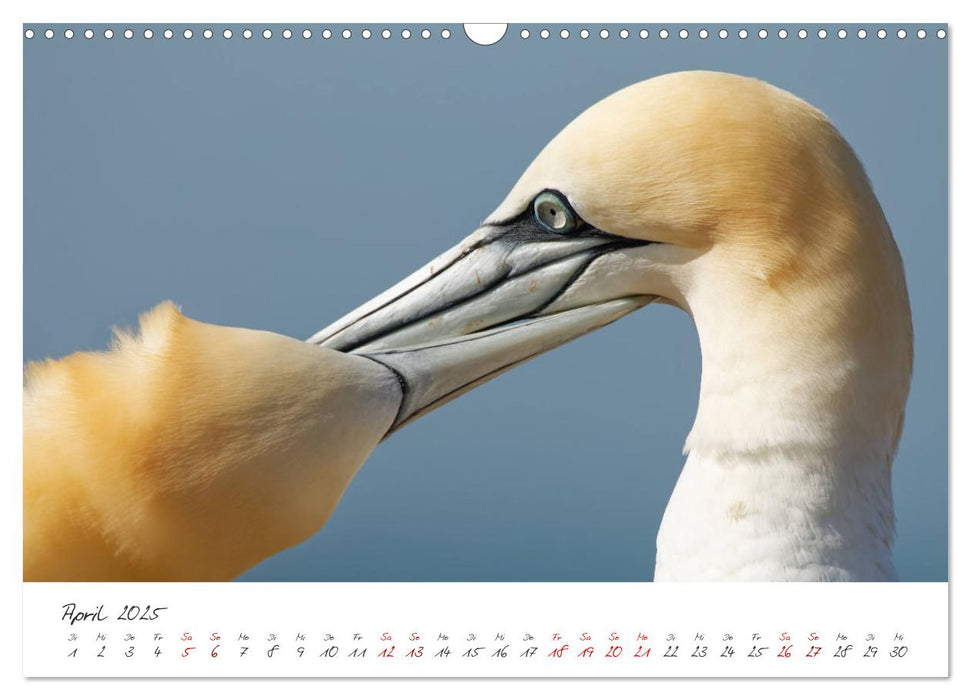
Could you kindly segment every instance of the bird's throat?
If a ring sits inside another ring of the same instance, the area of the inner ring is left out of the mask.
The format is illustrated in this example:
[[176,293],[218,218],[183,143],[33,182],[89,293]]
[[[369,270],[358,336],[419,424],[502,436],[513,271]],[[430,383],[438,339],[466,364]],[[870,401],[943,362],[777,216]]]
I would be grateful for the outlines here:
[[909,377],[909,353],[901,346],[899,358],[893,358],[894,347],[909,342],[909,316],[904,329],[864,315],[869,322],[854,322],[865,307],[852,314],[836,313],[823,295],[815,298],[740,289],[737,295],[707,294],[701,289],[689,301],[702,347],[703,367],[697,418],[684,448],[689,457],[665,513],[658,538],[656,580],[754,580],[769,581],[892,580],[895,576],[891,556],[894,529],[890,470],[900,430]]

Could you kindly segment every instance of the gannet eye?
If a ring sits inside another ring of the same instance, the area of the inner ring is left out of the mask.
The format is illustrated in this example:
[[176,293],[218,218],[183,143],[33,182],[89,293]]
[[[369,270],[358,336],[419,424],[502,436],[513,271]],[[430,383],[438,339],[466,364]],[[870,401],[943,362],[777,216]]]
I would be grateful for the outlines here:
[[581,221],[567,202],[559,194],[552,192],[543,192],[536,197],[533,204],[534,217],[543,227],[552,232],[561,234],[573,232],[579,227]]

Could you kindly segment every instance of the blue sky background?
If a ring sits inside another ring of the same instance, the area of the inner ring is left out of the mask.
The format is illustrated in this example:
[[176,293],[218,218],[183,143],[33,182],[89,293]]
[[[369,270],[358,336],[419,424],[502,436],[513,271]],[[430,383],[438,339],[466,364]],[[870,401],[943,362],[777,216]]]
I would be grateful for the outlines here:
[[[570,40],[538,38],[541,26],[527,25],[533,37],[523,41],[518,24],[494,47],[474,46],[454,24],[448,41],[434,36],[384,39],[362,39],[320,38],[322,26],[309,24],[315,38],[284,40],[275,26],[273,39],[241,39],[242,26],[218,25],[211,41],[193,24],[194,39],[161,38],[166,25],[114,25],[115,38],[85,40],[78,25],[71,41],[56,24],[57,38],[24,40],[24,361],[106,346],[111,325],[134,325],[139,312],[170,298],[196,319],[307,337],[464,237],[495,207],[542,146],[585,107],[628,84],[671,71],[706,68],[756,76],[793,92],[827,112],[863,160],[901,248],[911,294],[916,340],[914,380],[894,477],[898,530],[896,563],[903,581],[947,580],[947,41],[929,38],[896,39],[896,24],[882,41],[870,25],[868,39],[837,39],[832,25],[827,39],[796,39],[797,25],[783,41],[772,24],[764,41],[749,24],[749,39],[699,37],[658,39],[658,26],[647,25],[651,38],[618,39],[578,38],[575,25]],[[327,526],[312,539],[253,568],[243,580],[651,580],[656,531],[682,463],[681,448],[695,412],[701,360],[694,328],[685,313],[655,305],[512,371],[409,426],[379,446],[353,483]]]

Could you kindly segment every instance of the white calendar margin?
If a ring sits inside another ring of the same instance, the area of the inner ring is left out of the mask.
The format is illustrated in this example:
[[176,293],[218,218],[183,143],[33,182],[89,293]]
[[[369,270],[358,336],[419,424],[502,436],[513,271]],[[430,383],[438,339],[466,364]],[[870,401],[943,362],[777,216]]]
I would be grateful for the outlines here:
[[[888,0],[869,9],[835,0],[818,0],[810,7],[797,3],[789,5],[753,0],[740,0],[730,6],[711,0],[699,0],[695,4],[648,5],[632,9],[629,3],[599,3],[594,13],[586,2],[570,6],[554,2],[558,21],[612,21],[695,22],[736,21],[876,21],[891,16],[902,22],[924,21],[930,16],[960,22],[967,14],[963,6],[949,0],[930,0],[917,4],[903,0]],[[366,5],[347,3],[315,4],[302,0],[284,0],[271,6],[257,0],[240,0],[232,6],[235,21],[283,21],[297,16],[307,21],[317,18],[333,21],[414,21],[417,15],[429,21],[540,21],[548,8],[502,0],[470,7],[420,0],[404,6],[387,0],[374,0]],[[458,685],[430,682],[411,683],[408,688],[427,697],[488,697],[497,691],[555,692],[562,697],[589,697],[592,687],[619,697],[643,697],[643,685],[618,682],[606,686],[585,684],[530,685]],[[108,22],[124,16],[133,21],[212,21],[215,11],[205,3],[171,0],[163,6],[153,3],[132,4],[111,0],[89,0],[84,10],[90,22]],[[8,113],[10,133],[20,132],[21,98],[21,37],[10,31],[4,38],[4,53],[13,69],[0,76],[0,84],[14,106]],[[4,305],[11,320],[21,317],[22,277],[19,237],[7,237],[4,252],[9,274],[3,274]],[[899,685],[842,683],[825,685],[824,692],[887,692],[896,688],[910,696],[928,691],[932,697],[953,697],[964,683]],[[820,690],[816,685],[745,682],[718,686],[721,697],[742,697],[783,692],[791,698],[817,697]],[[11,25],[30,20],[60,21],[76,12],[76,5],[62,0],[50,0],[42,6],[7,4],[1,11]],[[7,162],[2,195],[11,230],[21,230],[20,144]],[[144,698],[170,697],[174,688],[167,684],[140,684],[107,681],[83,686],[86,692],[137,693]],[[21,588],[20,537],[9,537],[1,566],[4,572],[5,592],[11,601]],[[267,692],[320,690],[318,685],[220,684],[219,690],[241,698],[265,697]],[[14,398],[4,408],[4,445],[19,466],[20,430],[19,402]],[[968,375],[957,362],[952,370],[953,423],[958,426],[967,415]],[[953,137],[953,190],[968,182],[969,145],[959,130]],[[20,468],[11,469],[8,530],[17,533],[21,527]],[[66,690],[62,683],[40,687],[22,681],[9,684],[17,695],[62,698]],[[2,642],[5,678],[12,679],[19,658],[20,636],[7,635]],[[956,314],[952,331],[953,355],[959,357],[968,344],[967,320]],[[968,560],[950,546],[950,581],[967,580]],[[19,323],[12,323],[10,341],[3,346],[10,367],[20,364]],[[959,509],[952,511],[952,536],[968,533],[969,516]],[[951,474],[950,497],[955,502],[968,491],[959,469]],[[952,101],[954,118],[968,113],[966,91],[957,86]],[[968,261],[967,246],[956,236],[952,248],[954,270]],[[953,303],[969,300],[967,278],[953,277]],[[967,452],[967,439],[956,431],[951,459],[958,464]],[[952,47],[954,74],[968,67],[966,52]],[[968,204],[952,197],[955,221],[968,219]],[[11,371],[5,396],[15,397],[22,378]],[[960,659],[966,650],[965,635],[954,635],[954,653]],[[957,629],[966,628],[966,605],[954,608]],[[212,686],[185,683],[178,692],[212,692]],[[360,693],[362,685],[331,684],[328,688]],[[685,686],[653,685],[672,693],[685,692]],[[22,623],[33,624],[25,614]]]
[[[948,675],[948,583],[832,584],[483,583],[341,583],[115,584],[25,583],[24,588],[24,675],[28,677],[883,677],[943,677]],[[120,622],[116,619],[126,604],[167,607],[155,621]],[[102,605],[107,621],[71,624],[61,619],[66,603],[76,603],[78,610],[93,610]],[[854,646],[847,658],[834,658],[839,632]],[[763,635],[758,645],[768,648],[761,658],[748,658],[754,632]],[[822,650],[816,658],[806,658],[810,633],[817,633]],[[733,634],[734,658],[720,658],[725,633]],[[448,635],[451,656],[436,659],[440,633]],[[792,657],[778,658],[783,632],[791,635]],[[888,649],[901,644],[909,650],[904,658],[890,658]],[[335,643],[341,648],[336,657],[320,658],[320,652]],[[240,633],[249,635],[247,656],[239,657]],[[611,643],[624,646],[620,658],[605,657]],[[677,658],[662,657],[669,643],[681,646]],[[632,658],[639,645],[653,649],[646,658]],[[706,658],[691,658],[695,646],[708,646]],[[461,656],[469,647],[483,647],[476,659]],[[862,658],[869,643],[879,648],[876,658]],[[562,658],[549,658],[548,652],[568,643]],[[213,632],[221,636],[215,659],[211,654]],[[363,658],[348,657],[354,647],[369,649]],[[528,646],[539,647],[532,659],[519,657]],[[494,650],[508,643],[507,657],[492,657]],[[421,658],[408,658],[409,649],[424,646]],[[577,657],[585,646],[595,647],[592,658]],[[380,652],[394,644],[394,658],[379,657]],[[178,641],[185,632],[193,636],[191,643]],[[128,659],[123,653],[134,644],[136,653]],[[180,652],[188,645],[196,648],[183,658]],[[333,642],[322,641],[326,632],[336,636]],[[151,653],[157,645],[164,651],[160,658]],[[610,633],[619,634],[619,642],[607,641]],[[678,635],[675,642],[665,641],[669,632]],[[636,640],[638,632],[648,635],[647,642]],[[156,632],[165,636],[161,642],[152,641]],[[78,642],[67,641],[72,632],[78,635]],[[579,640],[585,631],[593,641]],[[265,652],[279,644],[271,658]],[[76,645],[78,656],[67,656]],[[130,632],[135,642],[122,640]],[[392,641],[378,639],[387,632]]]

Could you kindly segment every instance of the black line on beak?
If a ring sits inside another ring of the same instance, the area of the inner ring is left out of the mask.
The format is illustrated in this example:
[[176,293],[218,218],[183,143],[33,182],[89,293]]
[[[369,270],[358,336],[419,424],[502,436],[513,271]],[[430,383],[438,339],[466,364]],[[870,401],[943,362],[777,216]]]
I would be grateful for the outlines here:
[[394,419],[388,431],[382,439],[386,439],[393,431],[397,429],[397,424],[401,418],[401,414],[406,404],[406,400],[410,389],[408,382],[404,375],[392,366],[370,355],[361,355],[384,367],[393,373],[399,385],[401,392],[401,399]]
[[604,232],[583,221],[580,229],[564,234],[551,232],[537,223],[529,208],[507,222],[487,224],[492,230],[459,254],[446,265],[430,274],[422,281],[345,325],[317,343],[321,345],[335,338],[350,328],[401,300],[446,272],[476,251],[501,241],[513,246],[529,243],[558,242],[581,239],[598,239],[604,243],[553,260],[539,263],[511,274],[507,272],[488,286],[451,300],[443,306],[436,307],[391,327],[379,328],[349,344],[338,343],[329,347],[344,352],[352,352],[399,330],[491,293],[498,286],[551,265],[557,264],[578,256],[587,257],[560,290],[531,311],[478,330],[484,330],[533,316],[540,313],[564,294],[569,287],[587,270],[591,263],[602,255],[622,248],[649,245],[650,241],[632,239]]
[[[543,302],[535,309],[516,318],[526,318],[536,313],[561,295],[565,290],[591,262],[602,254],[623,247],[615,242],[610,242],[603,245],[532,266],[513,274],[507,274],[497,279],[489,286],[462,297],[458,297],[443,306],[433,308],[415,317],[400,325],[376,331],[351,345],[341,349],[345,352],[352,352],[356,349],[387,336],[405,327],[422,322],[432,316],[446,312],[451,309],[492,293],[498,286],[550,266],[561,263],[574,257],[590,257],[580,265],[578,272],[573,274],[564,287],[555,293],[553,299]],[[509,319],[494,325],[502,325],[514,319]],[[421,285],[412,290],[420,289]]]
[[[315,344],[321,345],[331,338],[343,332],[352,326],[366,319],[406,296],[431,280],[437,277],[465,258],[476,250],[493,242],[505,234],[502,230],[494,234],[487,235],[466,249],[453,260],[446,265],[432,273],[424,280],[415,286],[406,290],[365,314],[348,322],[348,324],[333,332],[326,338]],[[344,352],[349,352],[354,348],[334,348]]]
[[498,327],[541,315],[543,311],[552,305],[584,274],[591,264],[603,255],[623,248],[636,247],[643,245],[651,245],[651,242],[626,242],[630,239],[622,239],[594,249],[593,254],[585,261],[579,267],[556,293],[549,299],[531,311],[481,329],[488,330]]

